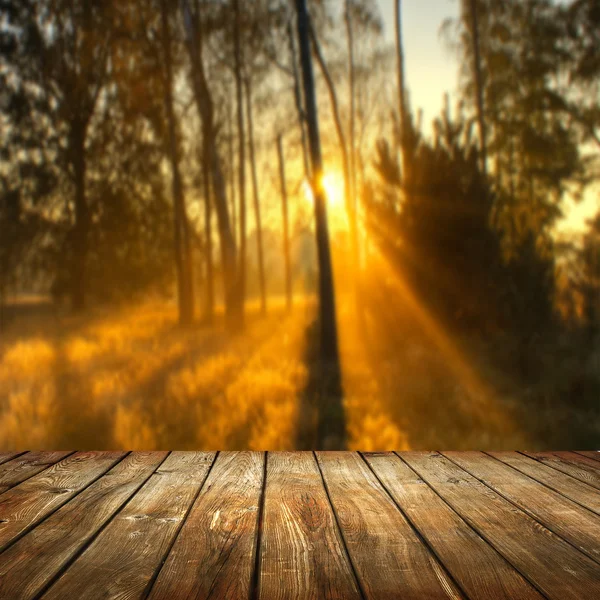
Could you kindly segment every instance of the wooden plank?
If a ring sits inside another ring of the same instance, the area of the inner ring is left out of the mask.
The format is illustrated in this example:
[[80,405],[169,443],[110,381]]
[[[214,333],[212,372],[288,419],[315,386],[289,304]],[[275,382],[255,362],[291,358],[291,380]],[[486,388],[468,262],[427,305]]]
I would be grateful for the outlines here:
[[2,464],[26,453],[24,451],[20,452],[10,452],[6,451],[8,452],[0,452],[0,464]]
[[600,451],[577,451],[576,453],[585,457],[589,458],[593,460],[600,461]]
[[535,519],[544,526],[572,544],[595,561],[600,561],[600,519],[594,514],[558,493],[543,486],[538,482],[502,463],[479,452],[443,452],[444,455]]
[[551,467],[585,483],[595,488],[600,490],[600,475],[596,470],[588,468],[588,466],[569,459],[568,453],[536,452],[523,452],[523,454],[539,461]]
[[446,458],[437,453],[421,452],[402,452],[401,457],[466,521],[549,599],[564,600],[577,600],[600,597],[600,581],[598,564],[558,536],[549,531],[530,517]]
[[0,598],[9,598],[13,600],[27,600],[36,598],[85,545],[139,488],[166,457],[167,452],[134,452],[116,465],[111,470],[6,550],[0,557]]
[[578,465],[584,465],[595,472],[600,474],[600,465],[597,460],[587,457],[580,452],[566,451],[560,451],[554,453],[565,460],[566,460],[574,463]]
[[260,499],[262,492],[265,455],[258,452],[224,452],[219,454],[200,495],[194,504],[152,589],[148,599],[204,599],[209,598],[246,599],[250,597],[254,570]]
[[0,495],[0,552],[20,537],[35,525],[68,501],[125,456],[126,452],[79,452],[71,455],[17,486]]
[[0,464],[0,494],[15,486],[40,472],[71,454],[73,452],[44,452],[37,451],[33,452],[28,452],[11,461]]
[[539,482],[560,493],[581,505],[600,515],[600,494],[594,489],[578,480],[524,455],[516,452],[509,451],[505,452],[490,452],[489,454]]
[[72,598],[84,598],[88,600],[125,598],[131,600],[144,598],[162,562],[166,557],[181,526],[206,477],[216,453],[202,452],[173,452],[136,494],[44,595],[45,600]]
[[471,600],[508,599],[543,599],[542,595],[464,521],[420,478],[408,466],[392,453],[376,453],[363,456],[384,486]]
[[343,600],[357,600],[361,598],[353,572],[344,548],[314,455],[308,452],[268,453],[267,472],[259,562],[259,581],[258,598],[266,600]]
[[330,497],[350,556],[365,596],[370,599],[396,598],[400,595],[404,599],[463,598],[462,594],[442,566],[415,532],[370,470],[358,454],[346,452],[319,452],[317,456]]

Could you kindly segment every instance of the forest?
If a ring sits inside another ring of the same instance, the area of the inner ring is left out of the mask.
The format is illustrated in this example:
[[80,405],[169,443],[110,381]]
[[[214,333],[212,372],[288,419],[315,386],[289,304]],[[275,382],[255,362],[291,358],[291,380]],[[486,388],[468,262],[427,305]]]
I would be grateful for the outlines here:
[[[412,101],[403,33],[412,27],[401,0],[392,0],[394,22],[384,20],[380,0],[0,0],[0,446],[160,449],[468,449],[600,447],[600,37],[599,0],[457,0],[456,18],[439,21],[439,42],[459,63],[457,95],[446,94],[440,114],[429,124]],[[569,204],[593,205],[584,227],[564,235]]]

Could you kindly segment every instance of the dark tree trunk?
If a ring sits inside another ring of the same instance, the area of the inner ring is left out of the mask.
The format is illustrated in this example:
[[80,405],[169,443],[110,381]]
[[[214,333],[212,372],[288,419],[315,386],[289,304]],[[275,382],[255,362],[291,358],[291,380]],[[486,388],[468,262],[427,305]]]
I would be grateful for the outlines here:
[[261,302],[261,314],[266,314],[267,307],[266,286],[262,232],[261,208],[254,142],[254,133],[252,103],[252,88],[250,80],[246,79],[246,96],[249,150],[252,178],[254,211],[255,217],[259,279]]
[[89,239],[90,218],[86,190],[86,176],[87,166],[85,144],[87,127],[85,123],[75,121],[72,125],[70,143],[71,147],[75,192],[75,221],[73,234],[71,286],[71,300],[73,312],[82,312],[86,306],[86,292],[87,288],[86,273]]
[[[348,88],[350,106],[349,111],[349,162],[351,189],[350,193],[352,198],[354,219],[356,222],[357,206],[356,160],[356,134],[355,117],[356,113],[355,90],[354,38],[352,18],[350,8],[350,0],[346,0],[345,5],[345,16],[347,33],[348,49],[348,78],[349,90]],[[358,259],[358,252],[355,258]]]
[[286,303],[288,310],[291,310],[293,300],[291,266],[290,239],[289,232],[288,205],[287,187],[286,183],[285,164],[282,141],[282,135],[277,136],[277,143],[279,162],[279,168],[282,199],[282,218],[283,224],[284,246],[285,281],[286,295]]
[[246,180],[245,133],[242,64],[241,17],[240,0],[233,0],[234,14],[234,52],[237,113],[238,143],[238,169],[239,201],[240,247],[238,266],[238,273],[237,292],[240,297],[239,306],[242,310],[238,316],[239,324],[243,325],[246,282],[246,239],[247,235],[246,208]]
[[308,154],[305,120],[305,113],[302,100],[300,76],[298,70],[298,64],[291,20],[288,26],[290,57],[292,65],[292,70],[294,82],[294,97],[301,137],[302,152],[305,175],[307,180],[311,181],[311,172]]
[[194,95],[202,127],[203,134],[209,154],[213,197],[216,211],[220,243],[223,274],[226,317],[228,326],[234,329],[237,325],[237,317],[240,313],[239,304],[241,300],[236,293],[237,271],[237,253],[234,235],[231,228],[228,211],[226,186],[217,145],[217,138],[214,122],[214,114],[212,97],[206,78],[202,56],[202,31],[199,4],[196,3],[195,15],[190,9],[187,0],[182,0],[182,5],[188,40],[188,48],[192,65],[192,71]]
[[478,16],[477,0],[470,0],[470,24],[472,37],[473,51],[473,64],[475,80],[475,89],[479,130],[480,140],[481,166],[484,176],[487,176],[487,137],[485,117],[484,97],[482,67]]
[[352,178],[350,164],[349,154],[341,118],[335,85],[327,67],[316,33],[309,19],[308,26],[315,54],[328,89],[340,151],[342,156],[343,171],[345,194],[345,206],[348,217],[350,228],[350,238],[353,266],[353,270],[352,275],[355,275],[358,267],[358,231],[356,213],[354,199],[352,193]]
[[237,224],[236,191],[236,180],[235,165],[234,148],[233,111],[231,102],[226,102],[227,137],[227,157],[228,165],[227,174],[229,189],[229,208],[231,216],[231,226],[236,244],[238,231]]
[[410,185],[410,172],[409,131],[410,125],[406,97],[405,77],[404,68],[404,55],[402,35],[402,4],[401,0],[396,0],[395,7],[395,21],[396,43],[397,65],[398,105],[400,124],[400,138],[402,158],[402,175],[404,186],[407,187]]
[[333,361],[339,365],[334,288],[329,237],[328,232],[326,203],[322,180],[323,176],[323,164],[321,150],[315,89],[310,47],[309,18],[305,0],[296,0],[297,13],[298,17],[297,22],[306,112],[312,169],[315,207],[316,238],[319,266],[319,284],[321,343],[321,357],[326,361]]
[[179,320],[182,325],[189,325],[194,319],[191,248],[189,226],[186,211],[179,162],[179,152],[172,92],[173,78],[170,29],[168,19],[168,6],[166,0],[162,0],[161,7],[163,46],[166,73],[165,82],[165,107],[167,116],[169,143],[169,152],[172,170],[172,185],[174,204],[174,226],[175,258],[177,271],[178,285]]
[[205,318],[206,322],[211,323],[214,317],[214,278],[213,255],[212,224],[211,172],[210,163],[210,153],[207,137],[203,141],[202,163],[205,203],[204,227],[205,225],[205,254],[206,276],[206,293]]

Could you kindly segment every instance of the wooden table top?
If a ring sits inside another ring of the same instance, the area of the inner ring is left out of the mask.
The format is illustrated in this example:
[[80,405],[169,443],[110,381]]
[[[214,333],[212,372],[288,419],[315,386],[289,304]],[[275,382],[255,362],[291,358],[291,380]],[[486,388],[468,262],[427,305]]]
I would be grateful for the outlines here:
[[249,599],[319,599],[463,598],[493,600],[507,598],[600,599],[600,452],[491,453],[449,452],[356,453],[352,452],[52,452],[0,453],[0,599],[9,599]]

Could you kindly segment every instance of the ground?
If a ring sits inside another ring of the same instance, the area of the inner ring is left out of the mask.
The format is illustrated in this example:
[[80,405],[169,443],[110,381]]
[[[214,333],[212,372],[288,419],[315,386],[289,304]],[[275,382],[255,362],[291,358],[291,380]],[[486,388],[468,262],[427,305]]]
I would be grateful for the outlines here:
[[[338,327],[340,334],[341,382],[338,399],[322,393],[324,375],[316,360],[315,300],[296,298],[292,312],[287,314],[282,300],[270,299],[268,317],[260,316],[257,306],[249,304],[245,332],[235,335],[227,332],[219,316],[213,326],[198,325],[185,331],[177,325],[174,305],[157,300],[121,309],[98,308],[83,317],[73,317],[45,302],[20,306],[0,340],[0,449],[16,448],[143,449],[259,449],[282,450],[316,447],[319,409],[324,416],[325,435],[331,418],[343,421],[347,434],[345,447],[364,451],[444,448],[463,449],[543,449],[573,444],[573,428],[582,427],[581,448],[600,438],[597,416],[565,405],[541,410],[538,404],[527,405],[525,393],[487,359],[484,343],[454,339],[406,297],[403,308],[372,296],[365,304],[362,319],[357,319],[353,302],[338,298]],[[341,410],[328,417],[328,407],[341,400]]]

